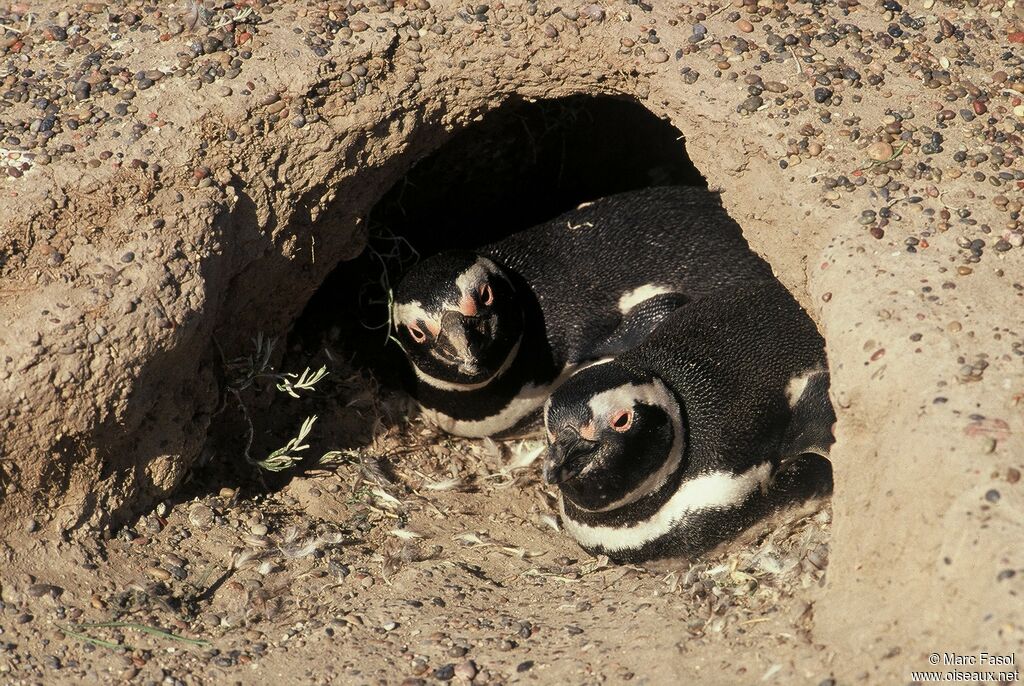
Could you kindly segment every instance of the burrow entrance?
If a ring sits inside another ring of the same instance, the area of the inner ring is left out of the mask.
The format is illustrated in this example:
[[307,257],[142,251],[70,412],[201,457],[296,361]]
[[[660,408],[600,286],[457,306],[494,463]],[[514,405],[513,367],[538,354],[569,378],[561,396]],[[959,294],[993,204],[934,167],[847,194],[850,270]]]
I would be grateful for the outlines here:
[[512,100],[461,131],[437,151],[414,165],[379,201],[369,217],[369,247],[356,259],[339,265],[312,298],[295,326],[293,341],[309,346],[326,334],[352,352],[357,363],[372,369],[381,381],[390,386],[399,382],[395,373],[405,367],[395,346],[382,347],[387,318],[386,289],[396,284],[405,270],[417,259],[446,249],[478,247],[552,218],[584,202],[608,195],[655,185],[707,185],[703,177],[688,158],[680,131],[630,98],[579,95],[560,99],[536,101]]
[[[310,435],[311,455],[330,450],[356,450],[366,447],[381,431],[381,422],[394,424],[410,407],[400,403],[409,368],[397,346],[388,343],[388,290],[417,259],[454,247],[473,249],[554,217],[587,201],[611,194],[656,185],[707,185],[689,159],[681,132],[631,98],[581,95],[542,101],[511,100],[451,137],[442,147],[418,162],[381,198],[369,215],[368,246],[359,257],[339,264],[310,299],[289,336],[280,372],[299,372],[325,364],[333,371],[323,386],[328,398],[275,396],[267,408],[254,410],[252,455],[266,455],[289,439],[306,417],[317,415],[320,421]],[[233,450],[215,434],[228,435],[235,444],[248,428],[238,421],[226,432],[215,432],[214,447],[206,452],[224,454]],[[302,473],[301,467],[267,479],[268,486]]]

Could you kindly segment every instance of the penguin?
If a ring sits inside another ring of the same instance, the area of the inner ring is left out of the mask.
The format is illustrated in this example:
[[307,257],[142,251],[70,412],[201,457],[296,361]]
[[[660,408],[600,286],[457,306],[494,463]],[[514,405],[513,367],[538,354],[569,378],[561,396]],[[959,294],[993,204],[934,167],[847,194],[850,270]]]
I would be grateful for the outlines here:
[[671,313],[643,343],[609,361],[577,372],[552,394],[543,411],[548,448],[544,460],[544,479],[559,488],[563,528],[588,552],[631,564],[665,557],[697,557],[732,539],[764,517],[832,492],[830,452],[835,414],[828,395],[829,377],[823,339],[807,314],[778,281],[772,286],[701,299]]
[[415,372],[412,392],[427,418],[449,433],[469,437],[489,436],[512,429],[540,411],[551,391],[574,371],[638,345],[668,313],[707,296],[775,281],[770,266],[749,248],[738,225],[723,210],[715,193],[696,187],[659,187],[613,195],[581,206],[557,218],[475,250],[449,250],[420,261],[406,273],[393,292],[391,312],[394,336]]

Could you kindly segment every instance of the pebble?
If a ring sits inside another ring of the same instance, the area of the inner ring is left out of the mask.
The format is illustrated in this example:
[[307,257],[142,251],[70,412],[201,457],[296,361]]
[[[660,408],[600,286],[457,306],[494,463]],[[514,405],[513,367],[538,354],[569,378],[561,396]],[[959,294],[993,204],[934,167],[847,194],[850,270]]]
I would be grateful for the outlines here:
[[454,675],[466,681],[471,681],[478,675],[478,668],[476,664],[473,660],[468,660],[461,663],[454,668]]
[[146,567],[146,574],[157,580],[165,581],[171,579],[171,573],[165,569],[155,566]]
[[893,157],[894,152],[892,147],[889,143],[882,141],[878,141],[867,147],[867,154],[870,159],[878,161],[886,161]]
[[193,505],[189,508],[188,515],[189,522],[194,526],[200,529],[208,529],[213,525],[214,517],[214,511],[208,506],[202,503],[198,503]]
[[45,595],[55,599],[63,593],[63,589],[54,585],[42,583],[36,583],[29,586],[25,592],[32,598],[39,598]]
[[441,681],[450,681],[455,675],[455,666],[452,664],[446,664],[433,671],[433,677]]

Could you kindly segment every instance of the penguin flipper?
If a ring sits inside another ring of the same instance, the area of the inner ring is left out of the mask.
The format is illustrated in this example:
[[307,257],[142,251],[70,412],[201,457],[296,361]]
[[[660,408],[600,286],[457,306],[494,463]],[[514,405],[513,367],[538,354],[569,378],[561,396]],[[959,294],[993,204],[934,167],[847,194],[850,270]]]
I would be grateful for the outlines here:
[[597,341],[593,347],[586,351],[586,358],[594,359],[617,355],[638,345],[670,314],[690,301],[688,297],[682,293],[673,292],[659,294],[642,301],[626,312],[616,329],[605,338]]
[[819,455],[824,458],[828,458],[831,446],[835,441],[832,431],[836,416],[828,394],[830,379],[827,370],[820,370],[806,376],[806,384],[798,398],[791,398],[791,411],[790,422],[782,442],[781,455],[783,459],[808,453]]

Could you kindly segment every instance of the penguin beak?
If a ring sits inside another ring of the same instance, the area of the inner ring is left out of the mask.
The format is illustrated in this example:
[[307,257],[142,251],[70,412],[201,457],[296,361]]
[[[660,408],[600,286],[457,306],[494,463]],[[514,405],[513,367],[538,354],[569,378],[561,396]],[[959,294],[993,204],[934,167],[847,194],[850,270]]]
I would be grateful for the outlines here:
[[554,485],[564,483],[578,476],[586,465],[588,460],[597,450],[599,446],[599,442],[584,439],[575,431],[571,429],[565,429],[558,436],[555,442],[549,445],[547,458],[545,464],[544,473],[547,483]]
[[459,371],[468,375],[475,375],[480,371],[479,366],[480,357],[488,342],[486,327],[482,317],[469,317],[457,311],[448,311],[443,314],[437,339],[440,349],[459,365]]

